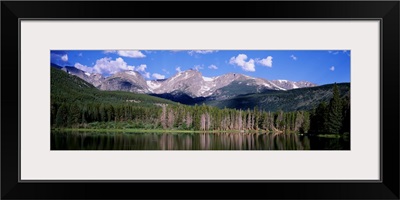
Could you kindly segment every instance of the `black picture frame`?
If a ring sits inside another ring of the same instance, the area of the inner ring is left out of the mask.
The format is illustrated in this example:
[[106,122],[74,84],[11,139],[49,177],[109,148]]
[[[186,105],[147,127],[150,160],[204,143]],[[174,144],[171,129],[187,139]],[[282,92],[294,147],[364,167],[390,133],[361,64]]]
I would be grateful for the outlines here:
[[[239,1],[222,1],[218,2],[204,1],[158,1],[118,1],[114,2],[98,1],[61,1],[57,2],[49,1],[1,1],[1,8],[1,146],[1,199],[8,199],[127,199],[178,199],[187,198],[262,199],[399,199],[399,90],[399,15],[400,5],[399,1],[258,1],[249,2]],[[19,105],[20,99],[18,76],[19,58],[19,22],[20,18],[45,19],[49,18],[58,19],[99,19],[122,18],[137,19],[143,18],[196,19],[336,19],[342,20],[353,19],[380,19],[382,23],[381,28],[381,60],[381,76],[382,80],[381,91],[381,142],[382,148],[381,167],[382,181],[337,182],[301,181],[290,182],[286,181],[255,182],[249,181],[232,182],[228,181],[176,181],[112,182],[80,181],[44,182],[19,182],[19,148],[18,133],[20,129],[18,121],[21,109]],[[155,6],[161,8],[162,12],[154,11]]]

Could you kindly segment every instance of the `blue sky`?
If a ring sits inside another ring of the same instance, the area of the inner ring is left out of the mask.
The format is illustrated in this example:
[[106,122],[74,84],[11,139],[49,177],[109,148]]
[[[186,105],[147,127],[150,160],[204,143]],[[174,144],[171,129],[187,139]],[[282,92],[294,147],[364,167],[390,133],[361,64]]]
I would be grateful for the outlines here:
[[100,73],[105,76],[109,76],[117,72],[125,70],[134,70],[140,72],[147,80],[167,78],[175,74],[180,71],[191,69],[199,70],[204,76],[209,77],[217,76],[231,72],[236,73],[241,73],[250,76],[272,80],[276,80],[281,79],[295,81],[309,81],[319,85],[337,82],[350,82],[350,50],[216,50],[124,50],[53,50],[49,53],[51,62],[61,66],[72,66],[91,73]]

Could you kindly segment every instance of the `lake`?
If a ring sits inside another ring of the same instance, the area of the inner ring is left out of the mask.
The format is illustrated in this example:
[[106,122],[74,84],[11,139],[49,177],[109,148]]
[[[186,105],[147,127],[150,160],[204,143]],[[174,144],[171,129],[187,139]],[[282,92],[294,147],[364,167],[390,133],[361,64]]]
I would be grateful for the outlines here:
[[295,134],[249,133],[229,133],[225,132],[217,133],[129,133],[116,132],[114,133],[92,132],[54,131],[53,131],[51,132],[51,150],[350,150],[350,143],[349,139],[343,138],[330,138],[302,136]]

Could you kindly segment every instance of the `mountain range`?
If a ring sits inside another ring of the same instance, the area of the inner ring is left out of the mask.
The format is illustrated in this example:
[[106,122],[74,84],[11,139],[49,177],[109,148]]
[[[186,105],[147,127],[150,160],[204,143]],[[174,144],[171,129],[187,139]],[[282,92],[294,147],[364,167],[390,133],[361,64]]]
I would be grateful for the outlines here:
[[[327,102],[334,95],[332,94],[334,84],[329,84],[318,86],[308,82],[295,82],[282,80],[270,81],[264,79],[254,78],[240,74],[235,74],[231,73],[216,77],[211,78],[203,77],[200,72],[194,70],[190,70],[178,73],[170,78],[161,80],[146,81],[140,73],[133,71],[126,71],[117,73],[109,77],[104,77],[99,74],[90,74],[78,69],[74,67],[60,67],[52,64],[53,69],[51,77],[52,83],[51,93],[53,98],[62,99],[69,102],[71,97],[82,99],[96,99],[96,101],[115,101],[115,99],[129,99],[135,102],[164,102],[169,104],[178,102],[186,105],[204,104],[221,108],[250,109],[257,107],[262,110],[271,111],[284,110],[282,111],[310,110],[316,107],[319,103],[323,101]],[[341,97],[350,98],[350,83],[337,83]]]
[[229,73],[214,77],[204,77],[201,72],[193,69],[179,72],[167,79],[147,80],[138,72],[129,70],[116,73],[108,77],[105,77],[97,73],[89,73],[71,66],[62,67],[52,64],[51,66],[58,68],[68,73],[76,76],[84,80],[100,90],[113,91],[125,91],[143,94],[150,94],[161,97],[172,96],[188,96],[188,98],[206,98],[216,100],[225,100],[236,96],[245,94],[262,93],[269,91],[284,91],[293,89],[318,86],[316,84],[305,81],[298,82],[286,80],[268,80],[260,78],[251,77],[246,75],[235,73]]

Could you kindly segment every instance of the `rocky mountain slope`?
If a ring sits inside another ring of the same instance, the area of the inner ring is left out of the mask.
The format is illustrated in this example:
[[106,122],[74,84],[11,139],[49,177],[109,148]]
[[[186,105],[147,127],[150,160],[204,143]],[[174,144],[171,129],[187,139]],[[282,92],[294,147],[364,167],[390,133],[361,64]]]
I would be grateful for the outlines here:
[[296,82],[285,80],[269,80],[247,76],[242,74],[234,73],[230,73],[214,77],[204,77],[200,71],[191,69],[186,71],[182,71],[167,79],[157,80],[147,80],[139,73],[135,71],[125,71],[119,72],[108,77],[104,77],[100,74],[92,74],[73,67],[62,67],[61,69],[90,83],[97,88],[101,90],[116,91],[127,91],[136,93],[161,95],[186,95],[191,98],[201,98],[206,97],[216,100],[227,99],[238,95],[254,93],[259,93],[269,91],[283,91],[300,88],[317,86],[314,84],[306,81]]

